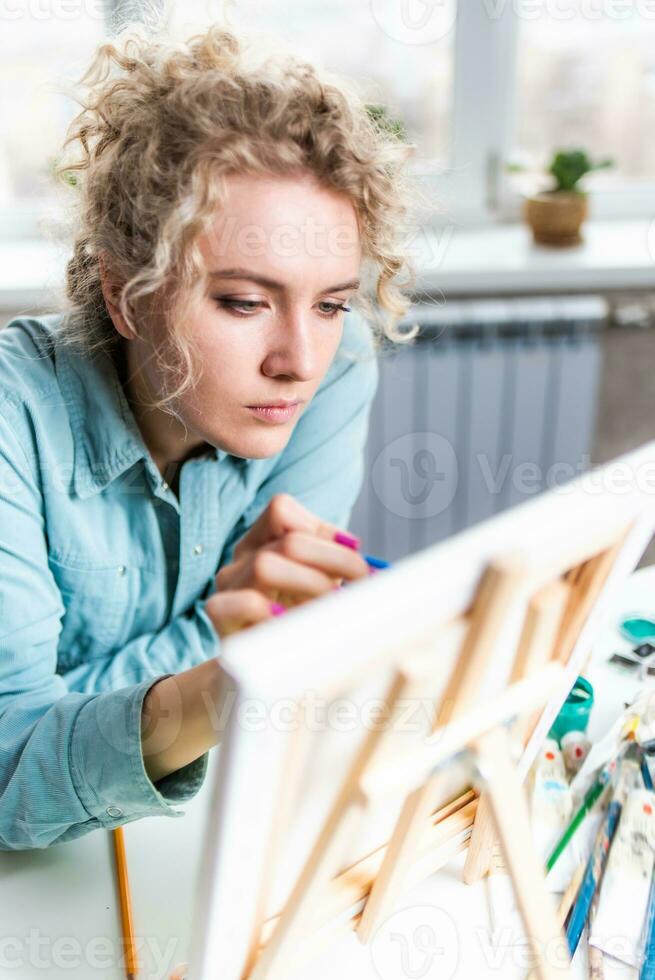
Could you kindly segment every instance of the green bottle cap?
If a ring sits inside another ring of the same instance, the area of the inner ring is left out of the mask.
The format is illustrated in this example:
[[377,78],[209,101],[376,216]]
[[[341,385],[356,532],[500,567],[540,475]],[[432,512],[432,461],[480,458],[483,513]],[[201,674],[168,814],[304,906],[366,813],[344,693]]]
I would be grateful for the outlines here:
[[571,731],[586,731],[594,701],[594,694],[592,684],[580,675],[575,682],[564,703],[549,733],[549,737],[554,738],[559,742],[563,735]]

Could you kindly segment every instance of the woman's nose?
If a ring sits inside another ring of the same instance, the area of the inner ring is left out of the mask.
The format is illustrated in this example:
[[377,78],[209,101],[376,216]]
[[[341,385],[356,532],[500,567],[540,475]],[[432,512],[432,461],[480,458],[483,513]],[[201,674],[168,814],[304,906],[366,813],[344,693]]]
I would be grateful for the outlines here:
[[316,336],[316,327],[309,316],[301,314],[287,316],[281,320],[280,328],[271,339],[270,347],[263,364],[264,373],[270,376],[283,374],[300,381],[311,381],[320,369],[320,351]]

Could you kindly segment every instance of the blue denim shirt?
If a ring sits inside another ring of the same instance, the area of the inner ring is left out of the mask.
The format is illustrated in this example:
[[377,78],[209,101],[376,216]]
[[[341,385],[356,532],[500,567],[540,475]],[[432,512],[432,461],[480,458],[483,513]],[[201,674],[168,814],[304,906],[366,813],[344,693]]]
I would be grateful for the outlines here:
[[368,325],[356,311],[346,315],[342,343],[315,396],[298,421],[283,452],[262,460],[241,459],[216,449],[187,460],[180,469],[179,497],[166,485],[143,440],[111,359],[106,355],[82,356],[56,343],[61,315],[15,319],[0,332],[0,849],[42,848],[72,839],[99,827],[112,828],[149,815],[184,816],[174,806],[196,795],[207,773],[208,753],[153,784],[145,771],[141,741],[141,708],[146,693],[157,679],[180,672],[219,654],[220,640],[203,608],[219,567],[231,560],[234,545],[279,491],[287,492],[324,519],[345,528],[363,480],[363,451],[378,372]]

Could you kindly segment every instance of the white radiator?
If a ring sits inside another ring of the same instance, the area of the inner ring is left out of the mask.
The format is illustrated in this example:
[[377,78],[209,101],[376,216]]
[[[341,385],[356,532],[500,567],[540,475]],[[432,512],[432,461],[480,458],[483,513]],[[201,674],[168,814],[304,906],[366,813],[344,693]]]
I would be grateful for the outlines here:
[[421,322],[421,334],[407,347],[394,347],[379,354],[380,382],[371,415],[364,484],[349,525],[363,540],[364,550],[392,561],[439,540],[554,485],[561,485],[588,468],[596,413],[601,356],[599,331],[607,324],[607,302],[599,296],[556,297],[542,298],[449,302],[443,306],[414,306],[405,322]]

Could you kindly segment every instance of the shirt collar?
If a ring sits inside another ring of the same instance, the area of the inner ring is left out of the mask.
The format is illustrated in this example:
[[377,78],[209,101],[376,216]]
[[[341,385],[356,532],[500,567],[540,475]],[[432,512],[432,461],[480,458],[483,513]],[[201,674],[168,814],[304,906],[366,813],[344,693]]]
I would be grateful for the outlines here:
[[[120,381],[114,361],[105,351],[81,354],[64,345],[55,344],[55,369],[68,411],[74,445],[73,483],[76,494],[83,498],[98,493],[137,462],[142,459],[153,488],[162,482],[162,477],[144,441]],[[248,464],[248,459],[235,456],[212,446],[211,458],[220,463],[228,459],[241,468]],[[42,318],[50,321],[47,325],[51,331],[56,318]]]

